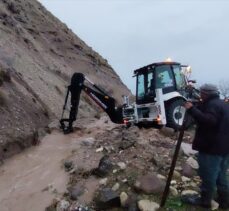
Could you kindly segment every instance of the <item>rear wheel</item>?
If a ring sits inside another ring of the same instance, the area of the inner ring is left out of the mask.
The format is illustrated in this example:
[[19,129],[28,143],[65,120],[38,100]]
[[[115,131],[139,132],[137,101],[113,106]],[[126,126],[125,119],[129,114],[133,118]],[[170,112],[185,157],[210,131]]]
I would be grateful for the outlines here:
[[[176,130],[180,129],[183,123],[186,110],[184,106],[183,106],[185,101],[180,99],[179,100],[173,101],[167,105],[166,104],[166,109],[167,127],[168,127],[172,128]],[[186,129],[191,125],[192,121],[191,115],[187,114],[185,126],[185,130]]]

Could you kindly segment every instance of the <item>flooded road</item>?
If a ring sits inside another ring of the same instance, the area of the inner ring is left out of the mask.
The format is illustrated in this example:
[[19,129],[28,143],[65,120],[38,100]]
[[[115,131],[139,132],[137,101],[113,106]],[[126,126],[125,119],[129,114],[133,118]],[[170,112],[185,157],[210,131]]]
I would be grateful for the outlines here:
[[68,176],[61,164],[61,162],[71,154],[72,150],[76,150],[80,147],[79,140],[79,135],[76,133],[68,135],[64,135],[56,131],[51,134],[46,136],[42,141],[39,146],[33,147],[5,161],[4,165],[0,166],[0,211],[42,211],[49,205],[55,196],[57,197],[62,195],[65,190],[68,180]]
[[[101,156],[92,149],[90,151],[87,146],[83,148],[82,142],[89,137],[95,137],[96,134],[107,129],[112,129],[115,125],[111,122],[104,124],[107,120],[107,117],[103,117],[98,120],[91,120],[79,121],[81,126],[72,133],[64,136],[60,131],[55,130],[50,134],[44,137],[39,145],[32,147],[13,157],[6,160],[2,166],[0,166],[0,211],[44,211],[46,207],[50,205],[54,198],[61,198],[69,181],[69,176],[65,171],[63,164],[66,159],[72,159],[76,161],[77,166],[82,166],[90,169],[98,165]],[[95,189],[97,189],[98,181],[93,178],[84,181],[86,191],[84,195],[78,199],[81,202],[87,202],[91,200]]]

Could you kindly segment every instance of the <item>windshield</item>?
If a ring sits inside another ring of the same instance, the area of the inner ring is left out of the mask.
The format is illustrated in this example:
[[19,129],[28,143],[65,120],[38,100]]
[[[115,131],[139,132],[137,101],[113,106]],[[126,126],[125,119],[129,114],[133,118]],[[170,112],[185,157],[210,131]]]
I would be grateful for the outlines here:
[[170,65],[162,65],[157,67],[156,68],[156,88],[160,88],[173,87],[174,85],[173,75],[171,70]]

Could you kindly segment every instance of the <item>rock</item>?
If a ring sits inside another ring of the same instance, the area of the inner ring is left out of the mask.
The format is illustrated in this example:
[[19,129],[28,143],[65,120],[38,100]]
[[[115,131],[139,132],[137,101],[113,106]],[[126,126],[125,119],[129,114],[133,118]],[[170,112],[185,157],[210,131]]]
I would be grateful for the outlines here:
[[216,201],[212,200],[211,203],[211,210],[218,210],[219,206],[219,205]]
[[75,174],[76,173],[76,169],[74,168],[70,170],[69,173],[70,174]]
[[200,177],[198,176],[194,176],[193,180],[197,183],[199,184],[201,181]]
[[173,173],[173,179],[178,180],[182,179],[181,178],[181,174],[177,171],[175,170]]
[[105,146],[104,148],[108,153],[115,152],[115,150],[113,146]]
[[181,171],[182,169],[182,167],[180,166],[176,166],[175,169],[177,171]]
[[70,205],[70,203],[69,202],[65,200],[62,200],[57,204],[56,211],[67,211]]
[[146,175],[139,179],[135,182],[135,188],[138,190],[142,191],[147,194],[151,194],[162,193],[164,189],[165,183],[165,182],[159,179],[156,175],[153,174],[149,175],[151,174],[147,175]]
[[68,210],[73,211],[93,211],[93,210],[86,206],[86,207],[82,205],[79,205],[77,206],[72,207]]
[[160,174],[157,174],[157,177],[162,180],[166,180],[166,177]]
[[124,192],[123,191],[120,195],[120,202],[122,207],[126,207],[128,198],[128,195]]
[[104,188],[106,189],[102,189],[96,197],[94,201],[95,201],[97,210],[100,210],[109,209],[113,207],[119,207],[121,205],[120,200],[120,198],[118,194],[109,188]]
[[112,172],[113,165],[111,161],[110,160],[108,155],[106,155],[102,157],[99,163],[99,164],[98,168],[95,169],[91,172],[95,175],[100,176],[98,177],[103,177],[109,174],[110,172],[111,170]]
[[125,139],[125,138],[120,142],[119,146],[119,150],[120,149],[124,150],[129,148],[133,146],[134,146],[134,145],[136,141],[136,140],[131,139],[133,140]]
[[57,120],[55,120],[48,125],[49,130],[52,131],[60,128],[60,125],[59,120],[55,119]]
[[117,191],[119,189],[120,185],[119,183],[116,183],[112,188],[113,191]]
[[187,182],[191,181],[191,179],[187,177],[183,176],[181,178],[182,182]]
[[84,193],[85,187],[79,184],[75,185],[75,186],[70,188],[69,192],[70,194],[70,198],[73,200],[77,200],[78,197]]
[[95,143],[95,139],[93,137],[89,137],[89,138],[84,139],[81,144],[83,146],[91,146]]
[[119,166],[121,170],[125,170],[126,168],[126,164],[123,162],[118,162],[117,165]]
[[189,187],[198,188],[198,186],[195,182],[191,182],[189,185],[191,186]]
[[192,195],[198,195],[198,192],[197,192],[193,190],[185,190],[181,192],[182,197],[183,196]]
[[192,150],[192,145],[187,143],[182,143],[181,146],[181,150],[185,155],[189,156],[197,154],[198,152],[194,150]]
[[96,152],[101,152],[105,149],[102,147],[98,148],[97,147]]
[[160,205],[156,203],[148,200],[141,200],[138,202],[138,206],[141,211],[154,211],[158,210],[160,206],[158,206]]
[[161,134],[162,134],[167,137],[172,137],[176,134],[175,133],[174,129],[166,127],[163,127],[163,128],[159,130]]
[[115,169],[113,170],[113,174],[117,173],[118,171],[119,170]]
[[187,160],[187,163],[194,169],[198,169],[199,167],[198,163],[193,157],[189,157]]
[[177,196],[178,194],[178,190],[174,187],[170,186],[170,192],[173,196]]
[[135,195],[130,195],[127,200],[126,205],[126,206],[128,209],[128,211],[139,211],[137,201],[137,196]]
[[126,178],[122,180],[123,183],[127,183],[128,181]]
[[170,184],[172,185],[176,185],[177,183],[177,181],[175,180],[171,180]]
[[197,173],[188,163],[184,163],[182,166],[182,175],[188,177],[192,178],[192,177],[196,175]]
[[65,170],[68,171],[72,170],[74,167],[73,161],[65,161],[64,164]]
[[105,185],[103,186],[107,185],[108,179],[109,178],[104,178],[100,180],[99,183],[101,185]]
[[161,154],[154,154],[154,156],[150,159],[150,163],[151,162],[156,166],[162,169],[163,169],[167,168],[168,164],[167,163],[168,159],[166,159],[162,156],[159,155]]

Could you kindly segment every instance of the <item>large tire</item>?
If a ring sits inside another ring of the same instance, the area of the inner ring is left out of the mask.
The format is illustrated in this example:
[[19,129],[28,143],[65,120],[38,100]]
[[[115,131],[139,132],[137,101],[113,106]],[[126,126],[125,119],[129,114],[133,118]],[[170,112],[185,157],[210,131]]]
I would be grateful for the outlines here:
[[[173,101],[167,104],[165,108],[166,110],[167,127],[174,128],[172,129],[178,130],[181,128],[184,118],[185,111],[185,107],[183,106],[185,101],[181,99],[180,99]],[[185,129],[187,129],[192,123],[193,122],[191,116],[188,114],[187,113],[185,125]]]

